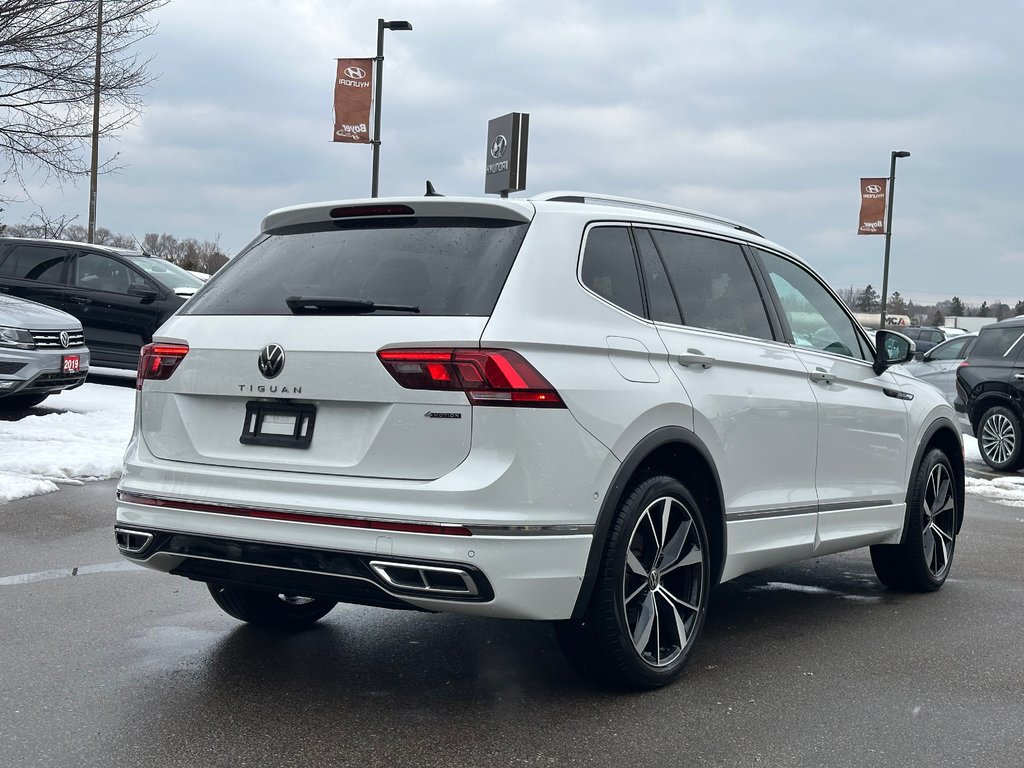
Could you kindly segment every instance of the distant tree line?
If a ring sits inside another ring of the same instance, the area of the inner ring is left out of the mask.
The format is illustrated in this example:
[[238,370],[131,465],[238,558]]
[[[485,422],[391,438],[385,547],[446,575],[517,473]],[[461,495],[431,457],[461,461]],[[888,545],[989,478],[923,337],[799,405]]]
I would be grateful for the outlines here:
[[[886,314],[891,315],[907,315],[917,324],[942,326],[946,317],[989,317],[1000,320],[1024,314],[1024,300],[1018,300],[1013,307],[999,300],[990,305],[986,300],[978,306],[965,303],[957,296],[931,304],[916,304],[911,300],[904,299],[898,291],[894,291],[886,303]],[[838,291],[841,298],[855,311],[872,313],[881,311],[881,298],[872,285],[868,284],[864,289],[857,290],[852,286]]]
[[[227,262],[228,258],[221,250],[218,241],[200,241],[194,238],[179,239],[171,234],[146,233],[140,242],[134,235],[117,234],[104,227],[98,227],[95,232],[94,243],[102,245],[123,248],[141,250],[148,254],[166,259],[186,269],[212,274]],[[87,228],[66,217],[51,219],[38,213],[33,215],[27,223],[19,224],[0,225],[0,235],[64,240],[74,242],[87,242]]]

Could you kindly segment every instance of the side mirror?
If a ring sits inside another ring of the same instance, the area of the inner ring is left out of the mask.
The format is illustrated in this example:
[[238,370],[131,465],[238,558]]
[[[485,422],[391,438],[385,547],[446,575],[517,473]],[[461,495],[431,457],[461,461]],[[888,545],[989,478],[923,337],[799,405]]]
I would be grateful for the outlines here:
[[146,303],[154,300],[159,296],[158,292],[148,287],[141,285],[133,285],[127,291],[128,295],[134,296],[142,298]]
[[916,343],[902,334],[893,331],[883,330],[877,330],[875,340],[875,353],[873,369],[877,376],[882,374],[888,367],[913,360],[916,352]]

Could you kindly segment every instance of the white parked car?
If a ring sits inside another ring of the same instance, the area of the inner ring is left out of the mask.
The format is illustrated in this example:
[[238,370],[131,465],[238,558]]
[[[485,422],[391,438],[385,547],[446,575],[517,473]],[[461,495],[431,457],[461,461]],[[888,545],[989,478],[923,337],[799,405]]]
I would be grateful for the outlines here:
[[649,203],[574,193],[553,193],[528,199],[415,198],[342,201],[280,209],[263,219],[262,235],[207,282],[142,351],[136,424],[118,490],[115,536],[123,555],[148,567],[204,582],[220,608],[242,621],[288,627],[316,621],[340,602],[554,622],[568,658],[588,674],[640,689],[663,685],[677,676],[701,635],[714,585],[766,566],[869,546],[877,575],[891,588],[924,591],[940,588],[950,571],[964,500],[963,451],[952,408],[933,387],[889,368],[914,356],[911,341],[882,330],[877,351],[841,301],[803,261],[745,226],[713,216]]

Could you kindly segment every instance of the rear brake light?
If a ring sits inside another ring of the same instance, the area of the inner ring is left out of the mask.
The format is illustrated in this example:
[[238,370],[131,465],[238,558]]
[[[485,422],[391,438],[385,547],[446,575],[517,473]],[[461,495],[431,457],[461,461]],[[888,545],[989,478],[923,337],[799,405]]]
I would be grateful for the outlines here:
[[379,359],[399,384],[407,389],[440,390],[462,390],[473,405],[541,407],[565,407],[564,402],[550,383],[517,352],[500,349],[387,349],[378,351]]
[[189,346],[182,344],[168,344],[152,343],[142,346],[137,374],[137,389],[141,390],[142,384],[145,380],[167,380],[189,351]]
[[406,215],[413,215],[415,212],[412,208],[406,205],[392,204],[394,205],[369,205],[338,207],[331,210],[329,214],[331,218],[345,218],[375,216]]

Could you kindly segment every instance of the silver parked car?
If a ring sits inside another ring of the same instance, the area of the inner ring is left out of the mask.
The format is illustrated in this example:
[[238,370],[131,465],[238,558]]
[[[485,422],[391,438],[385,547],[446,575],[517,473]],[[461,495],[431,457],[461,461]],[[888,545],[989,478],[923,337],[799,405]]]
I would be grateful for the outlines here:
[[82,325],[77,319],[67,313],[35,302],[0,294],[0,411],[28,408],[40,403],[50,395],[79,386],[84,383],[89,365],[89,350],[85,347]]
[[951,404],[956,397],[956,385],[955,372],[962,360],[966,357],[977,336],[977,332],[955,336],[947,340],[923,353],[921,359],[908,362],[902,366],[904,371],[938,388]]

